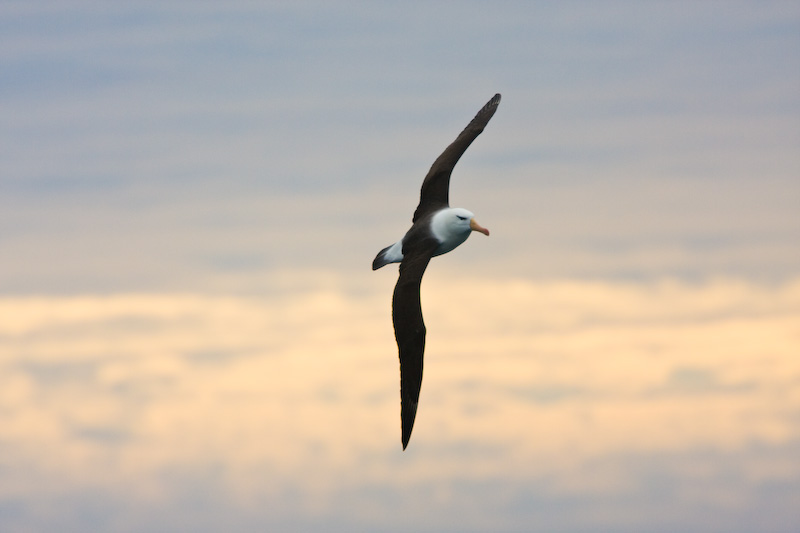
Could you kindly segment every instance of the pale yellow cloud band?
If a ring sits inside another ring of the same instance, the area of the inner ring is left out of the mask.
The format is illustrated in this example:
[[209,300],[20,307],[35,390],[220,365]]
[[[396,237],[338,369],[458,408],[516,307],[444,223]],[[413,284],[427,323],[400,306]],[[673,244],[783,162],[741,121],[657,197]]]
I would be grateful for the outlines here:
[[[259,297],[182,294],[129,294],[71,297],[7,297],[0,300],[0,436],[7,462],[26,466],[25,473],[5,478],[2,492],[21,495],[45,484],[54,492],[77,486],[116,486],[120,478],[143,497],[156,497],[163,489],[158,472],[190,470],[211,463],[219,464],[229,490],[245,501],[256,491],[274,491],[300,480],[312,506],[343,482],[403,484],[450,472],[477,478],[502,471],[509,479],[556,475],[558,491],[610,490],[633,481],[620,472],[587,473],[584,466],[599,458],[627,454],[680,453],[698,449],[732,453],[755,442],[776,447],[800,438],[796,423],[800,405],[800,280],[777,286],[761,286],[733,279],[692,285],[673,282],[637,283],[493,281],[449,278],[434,272],[423,283],[423,305],[429,333],[423,389],[412,448],[454,450],[467,443],[496,452],[470,457],[468,471],[458,452],[397,470],[385,459],[364,464],[364,457],[390,457],[400,452],[398,370],[389,307],[392,280],[354,290],[336,282]],[[797,465],[755,461],[746,468],[753,480],[797,476]]]

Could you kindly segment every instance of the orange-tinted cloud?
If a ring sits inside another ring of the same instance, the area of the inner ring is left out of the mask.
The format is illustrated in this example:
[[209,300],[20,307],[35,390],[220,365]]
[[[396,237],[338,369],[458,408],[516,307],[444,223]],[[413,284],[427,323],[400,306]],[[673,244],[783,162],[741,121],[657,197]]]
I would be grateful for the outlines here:
[[[136,499],[171,499],[179,489],[163,479],[166,471],[181,478],[215,463],[214,481],[239,505],[254,505],[264,493],[276,497],[293,487],[302,494],[295,505],[325,514],[325,503],[338,491],[376,485],[391,491],[436,479],[492,480],[500,474],[510,486],[535,488],[557,495],[613,494],[648,482],[641,470],[612,458],[711,453],[747,463],[736,466],[744,484],[797,480],[798,462],[778,453],[769,463],[748,454],[753,445],[781,450],[798,444],[797,416],[800,411],[800,348],[800,280],[771,288],[728,279],[695,285],[667,281],[649,284],[564,281],[544,282],[449,279],[435,273],[423,284],[423,301],[429,332],[425,377],[417,424],[408,454],[400,454],[398,372],[389,312],[390,286],[351,290],[335,283],[263,297],[173,294],[6,298],[0,301],[1,440],[5,443],[4,463],[26,465],[25,471],[4,478],[4,495],[37,499],[36,487],[45,482],[53,493],[96,487],[114,492],[120,478]],[[714,489],[717,467],[713,471],[691,470]]]

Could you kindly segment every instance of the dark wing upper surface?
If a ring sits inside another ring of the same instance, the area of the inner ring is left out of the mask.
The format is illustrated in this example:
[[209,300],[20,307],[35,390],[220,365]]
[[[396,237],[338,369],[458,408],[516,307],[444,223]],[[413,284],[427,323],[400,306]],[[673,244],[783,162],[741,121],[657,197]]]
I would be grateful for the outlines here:
[[449,206],[449,183],[452,170],[460,158],[473,141],[483,130],[496,111],[502,96],[497,93],[476,115],[468,125],[434,162],[423,182],[421,189],[420,202],[414,214],[413,221],[433,210]]
[[414,245],[403,249],[404,257],[399,268],[399,277],[394,291],[392,307],[394,329],[399,351],[401,378],[401,421],[403,450],[407,446],[415,419],[421,386],[426,331],[421,308],[420,291],[421,279],[438,243],[432,238],[414,239]]

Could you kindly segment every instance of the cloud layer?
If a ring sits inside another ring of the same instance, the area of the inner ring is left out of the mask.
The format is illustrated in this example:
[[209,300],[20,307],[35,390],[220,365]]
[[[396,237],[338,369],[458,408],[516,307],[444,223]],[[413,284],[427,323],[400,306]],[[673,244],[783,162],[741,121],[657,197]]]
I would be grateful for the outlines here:
[[[408,452],[400,453],[397,366],[388,309],[389,288],[320,280],[318,289],[250,298],[195,294],[123,294],[106,297],[19,297],[0,300],[4,321],[0,335],[3,472],[4,522],[25,531],[25,524],[128,531],[185,526],[212,531],[228,513],[236,514],[230,529],[326,526],[331,528],[477,530],[585,530],[592,524],[623,531],[702,530],[707,529],[789,531],[797,516],[791,499],[797,495],[800,401],[797,324],[800,314],[800,280],[771,288],[728,279],[695,286],[667,281],[651,284],[505,281],[447,278],[435,270],[424,286],[424,303],[429,331],[426,371],[417,426]],[[153,506],[161,510],[157,516],[142,511]]]

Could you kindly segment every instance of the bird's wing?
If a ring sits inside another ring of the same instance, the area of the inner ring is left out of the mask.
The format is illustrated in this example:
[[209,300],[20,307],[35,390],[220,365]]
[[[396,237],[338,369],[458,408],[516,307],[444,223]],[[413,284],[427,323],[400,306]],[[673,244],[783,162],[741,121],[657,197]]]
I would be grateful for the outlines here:
[[423,182],[421,189],[420,202],[414,214],[413,222],[430,211],[449,206],[449,185],[450,177],[455,165],[466,150],[474,140],[483,130],[496,111],[502,96],[497,93],[476,115],[468,125],[434,162]]
[[411,249],[404,249],[404,257],[399,268],[399,278],[394,291],[392,306],[393,323],[399,351],[401,382],[401,421],[403,450],[407,446],[413,427],[421,388],[426,330],[421,309],[420,288],[422,277],[437,245],[434,239],[427,239]]

